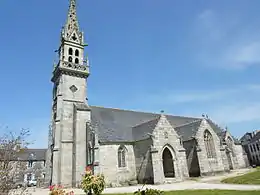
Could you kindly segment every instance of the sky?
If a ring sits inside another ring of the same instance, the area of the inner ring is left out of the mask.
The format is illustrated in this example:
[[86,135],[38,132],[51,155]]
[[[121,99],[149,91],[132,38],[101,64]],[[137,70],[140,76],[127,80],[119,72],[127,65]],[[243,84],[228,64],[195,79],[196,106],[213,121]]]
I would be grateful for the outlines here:
[[[243,134],[260,128],[260,14],[259,10],[260,1],[256,0],[159,0],[133,0],[129,1],[115,0],[78,0],[78,16],[80,27],[84,32],[86,41],[89,45],[85,51],[89,57],[91,74],[88,80],[88,98],[91,105],[126,109],[150,112],[159,112],[163,110],[168,114],[201,117],[203,113],[223,127],[227,127],[234,136],[239,137]],[[52,90],[51,75],[54,62],[56,58],[55,50],[59,47],[60,34],[61,28],[66,22],[68,6],[68,0],[46,0],[42,1],[28,0],[24,1],[10,0],[0,0],[1,9],[0,16],[1,29],[0,34],[0,56],[1,62],[0,91],[0,128],[1,134],[6,130],[18,131],[23,128],[29,129],[31,133],[30,138],[34,143],[31,147],[36,148],[47,147],[48,129],[50,122]]]

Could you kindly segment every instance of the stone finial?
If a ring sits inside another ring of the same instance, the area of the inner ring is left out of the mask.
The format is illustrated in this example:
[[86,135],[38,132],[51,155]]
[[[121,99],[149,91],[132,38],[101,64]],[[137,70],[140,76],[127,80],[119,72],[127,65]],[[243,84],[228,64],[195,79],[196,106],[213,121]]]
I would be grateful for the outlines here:
[[82,39],[83,34],[80,32],[78,18],[77,20],[76,5],[76,0],[70,0],[69,3],[69,8],[68,12],[67,21],[64,28],[63,27],[62,33],[62,37],[66,39],[69,39],[70,37],[70,41],[78,42],[78,41],[82,42],[83,37]]
[[79,30],[79,26],[77,18],[76,9],[76,0],[70,0],[70,2],[68,14],[66,27],[68,31],[72,29],[75,30]]

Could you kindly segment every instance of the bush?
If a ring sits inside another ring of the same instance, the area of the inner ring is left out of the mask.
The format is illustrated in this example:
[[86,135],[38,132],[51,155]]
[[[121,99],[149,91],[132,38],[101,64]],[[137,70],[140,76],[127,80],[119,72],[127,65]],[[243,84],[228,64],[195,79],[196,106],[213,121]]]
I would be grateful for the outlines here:
[[65,191],[61,185],[53,185],[49,187],[49,188],[51,192],[50,191],[49,195],[74,195],[74,192],[73,191],[69,192],[65,192]]
[[137,190],[139,191],[134,192],[134,195],[163,195],[163,191],[161,191],[156,189],[152,189],[146,188],[145,190],[139,189]]
[[86,194],[90,194],[94,193],[96,195],[100,195],[103,191],[105,187],[104,175],[93,175],[91,171],[90,170],[86,170],[85,175],[83,177],[83,181],[82,179],[81,186],[82,188]]

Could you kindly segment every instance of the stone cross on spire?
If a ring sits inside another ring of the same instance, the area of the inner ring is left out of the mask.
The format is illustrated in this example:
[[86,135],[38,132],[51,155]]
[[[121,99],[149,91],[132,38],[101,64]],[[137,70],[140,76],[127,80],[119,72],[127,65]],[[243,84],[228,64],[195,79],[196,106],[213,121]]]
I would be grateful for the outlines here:
[[77,20],[76,5],[76,0],[69,0],[69,8],[68,12],[67,21],[63,30],[63,38],[64,38],[71,41],[81,43],[82,41],[82,33],[80,32],[78,18]]

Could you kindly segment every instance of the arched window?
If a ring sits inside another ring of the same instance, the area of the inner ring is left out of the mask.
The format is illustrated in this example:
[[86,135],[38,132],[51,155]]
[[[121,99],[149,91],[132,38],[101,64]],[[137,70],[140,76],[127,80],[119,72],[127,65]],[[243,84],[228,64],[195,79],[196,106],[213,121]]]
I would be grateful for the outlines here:
[[71,48],[69,48],[69,55],[73,55],[73,49]]
[[70,63],[71,61],[72,63],[72,57],[70,55],[68,59]]
[[93,164],[93,150],[91,145],[89,142],[88,147],[87,153],[88,155],[88,163],[87,161],[88,165]]
[[126,148],[124,146],[120,146],[118,150],[118,167],[126,167]]
[[216,157],[216,153],[215,149],[214,142],[212,135],[207,129],[204,133],[204,140],[207,156],[209,158],[214,158]]
[[75,60],[75,64],[78,64],[79,63],[79,59],[77,57]]
[[79,54],[79,50],[77,48],[75,51],[75,56],[77,56],[78,58]]

